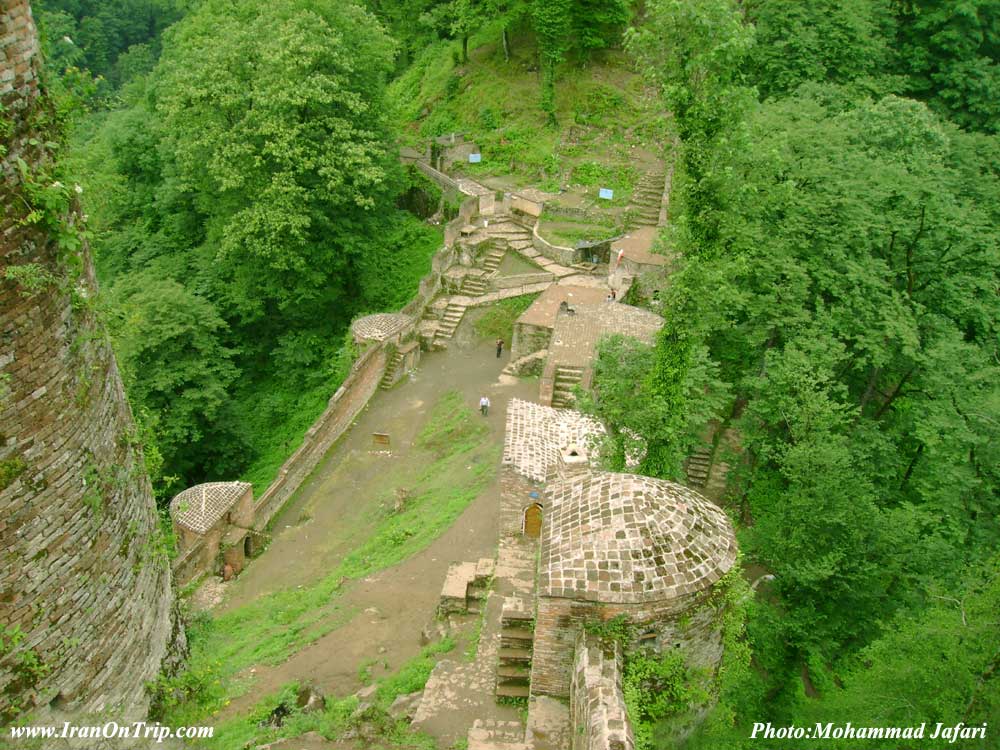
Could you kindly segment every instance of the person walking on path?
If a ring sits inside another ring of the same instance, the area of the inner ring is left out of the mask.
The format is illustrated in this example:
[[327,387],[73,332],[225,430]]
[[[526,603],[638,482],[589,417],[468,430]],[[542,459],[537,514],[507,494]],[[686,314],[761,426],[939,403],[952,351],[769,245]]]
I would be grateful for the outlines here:
[[490,405],[490,401],[488,397],[484,395],[480,400],[480,408],[482,416],[488,416],[488,410]]
[[496,341],[496,357],[499,358],[501,357],[502,351],[504,344],[503,338],[498,338]]

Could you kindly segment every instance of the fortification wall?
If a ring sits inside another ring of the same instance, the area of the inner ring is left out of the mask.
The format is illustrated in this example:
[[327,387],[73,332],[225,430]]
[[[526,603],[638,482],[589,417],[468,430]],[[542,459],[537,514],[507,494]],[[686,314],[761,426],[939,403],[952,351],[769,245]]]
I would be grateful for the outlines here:
[[[134,436],[134,425],[106,334],[78,301],[95,293],[88,254],[81,253],[83,273],[76,278],[40,225],[23,223],[30,199],[15,163],[19,157],[29,164],[31,180],[41,179],[49,156],[38,146],[52,136],[35,126],[48,105],[39,95],[37,35],[27,0],[5,0],[0,11],[0,98],[10,119],[0,198],[0,269],[26,267],[53,279],[33,290],[12,280],[0,280],[0,434],[0,629],[21,635],[17,646],[0,657],[0,716],[31,710],[38,716],[110,711],[118,722],[146,714],[145,682],[157,675],[170,633],[170,576],[152,493]],[[44,668],[27,670],[18,662],[31,652]],[[61,221],[77,220],[72,211]]]
[[623,661],[620,646],[616,643],[602,643],[597,637],[581,632],[577,638],[570,693],[570,719],[572,727],[571,750],[633,750],[635,743],[622,692]]
[[384,345],[370,347],[357,361],[348,377],[330,400],[326,410],[308,431],[299,449],[285,462],[277,478],[257,501],[255,508],[255,528],[262,531],[271,519],[317,465],[336,440],[343,434],[377,389],[384,374],[387,362],[386,349]]
[[[277,477],[257,500],[255,506],[255,530],[262,531],[319,463],[335,442],[348,428],[376,391],[384,375],[389,359],[385,344],[371,347],[355,362],[351,372],[329,402],[327,407],[306,434],[300,447],[284,463]],[[462,202],[460,215],[445,227],[445,245],[432,257],[432,271],[421,280],[416,296],[400,311],[414,318],[414,325],[402,331],[400,335],[403,339],[414,333],[429,304],[441,289],[443,275],[458,259],[452,244],[460,229],[476,211],[477,201],[473,196]],[[198,569],[197,561],[190,553],[174,561],[174,573],[183,580],[190,580]]]
[[576,640],[585,623],[601,623],[623,614],[634,627],[636,639],[628,648],[648,647],[659,651],[676,648],[681,649],[691,664],[712,670],[721,657],[721,617],[718,609],[711,604],[708,592],[701,592],[666,601],[643,604],[608,604],[539,595],[536,619],[531,678],[532,693],[549,695],[558,698],[569,698]]

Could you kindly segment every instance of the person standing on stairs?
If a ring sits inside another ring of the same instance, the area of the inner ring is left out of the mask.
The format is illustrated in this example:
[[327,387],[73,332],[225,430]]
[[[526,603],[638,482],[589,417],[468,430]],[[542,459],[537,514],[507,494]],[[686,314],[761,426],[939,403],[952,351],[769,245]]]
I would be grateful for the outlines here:
[[501,357],[502,351],[504,344],[503,338],[498,338],[496,341],[496,357],[499,358]]
[[490,401],[488,397],[484,395],[480,400],[480,408],[482,416],[488,416],[488,410],[490,405]]

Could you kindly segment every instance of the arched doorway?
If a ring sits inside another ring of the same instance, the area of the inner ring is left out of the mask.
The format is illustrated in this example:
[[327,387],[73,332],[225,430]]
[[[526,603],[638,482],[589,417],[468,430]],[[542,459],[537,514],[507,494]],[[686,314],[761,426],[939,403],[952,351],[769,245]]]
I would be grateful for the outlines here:
[[523,521],[523,531],[524,535],[530,538],[539,538],[542,521],[542,508],[540,504],[535,503],[527,507],[524,512]]

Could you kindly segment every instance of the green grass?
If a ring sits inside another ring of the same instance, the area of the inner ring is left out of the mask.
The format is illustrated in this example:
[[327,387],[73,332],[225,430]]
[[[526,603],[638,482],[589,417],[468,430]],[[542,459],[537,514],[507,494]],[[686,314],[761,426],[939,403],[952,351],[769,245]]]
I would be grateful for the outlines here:
[[[292,683],[257,703],[248,714],[231,719],[218,725],[213,738],[195,746],[219,750],[238,750],[274,741],[280,738],[293,738],[308,732],[317,732],[329,739],[335,739],[351,728],[367,723],[373,728],[383,748],[404,747],[416,750],[436,750],[430,737],[410,731],[406,723],[392,720],[386,712],[396,698],[423,689],[440,655],[453,651],[455,645],[452,639],[446,638],[424,648],[419,655],[407,662],[394,674],[378,681],[373,706],[359,716],[355,716],[358,700],[352,696],[340,699],[328,699],[325,711],[303,714],[296,706],[297,684]],[[280,728],[261,727],[274,709],[282,704],[292,709]]]
[[429,137],[463,131],[480,146],[483,158],[479,165],[462,165],[469,175],[505,176],[512,184],[554,190],[570,182],[616,188],[616,205],[624,205],[636,178],[632,147],[639,146],[659,154],[665,141],[665,118],[624,52],[607,51],[586,66],[561,65],[556,86],[556,112],[558,127],[551,127],[540,107],[539,81],[533,70],[538,56],[531,38],[514,38],[512,60],[505,62],[497,44],[500,30],[489,24],[470,39],[471,62],[456,68],[452,56],[455,44],[444,41],[426,48],[416,62],[390,86],[391,99],[397,102],[397,123],[409,145],[423,147]]
[[613,226],[561,220],[557,221],[540,223],[538,231],[543,238],[558,245],[573,247],[582,242],[593,242],[608,239],[622,233]]
[[539,294],[529,294],[500,300],[489,307],[483,315],[474,322],[474,329],[480,337],[488,339],[502,338],[509,347],[512,338],[514,324],[517,319],[537,298]]
[[457,392],[448,392],[435,404],[415,448],[426,455],[426,460],[414,462],[414,468],[401,471],[397,482],[410,488],[411,495],[401,513],[377,512],[373,531],[344,557],[340,564],[321,579],[307,586],[270,593],[216,618],[205,617],[193,623],[188,633],[192,651],[187,672],[163,687],[193,696],[183,701],[166,701],[164,721],[176,725],[197,725],[249,687],[236,681],[235,676],[255,664],[279,664],[298,650],[351,619],[356,613],[338,602],[339,589],[343,579],[357,579],[399,563],[430,545],[494,479],[498,455],[487,430]]

